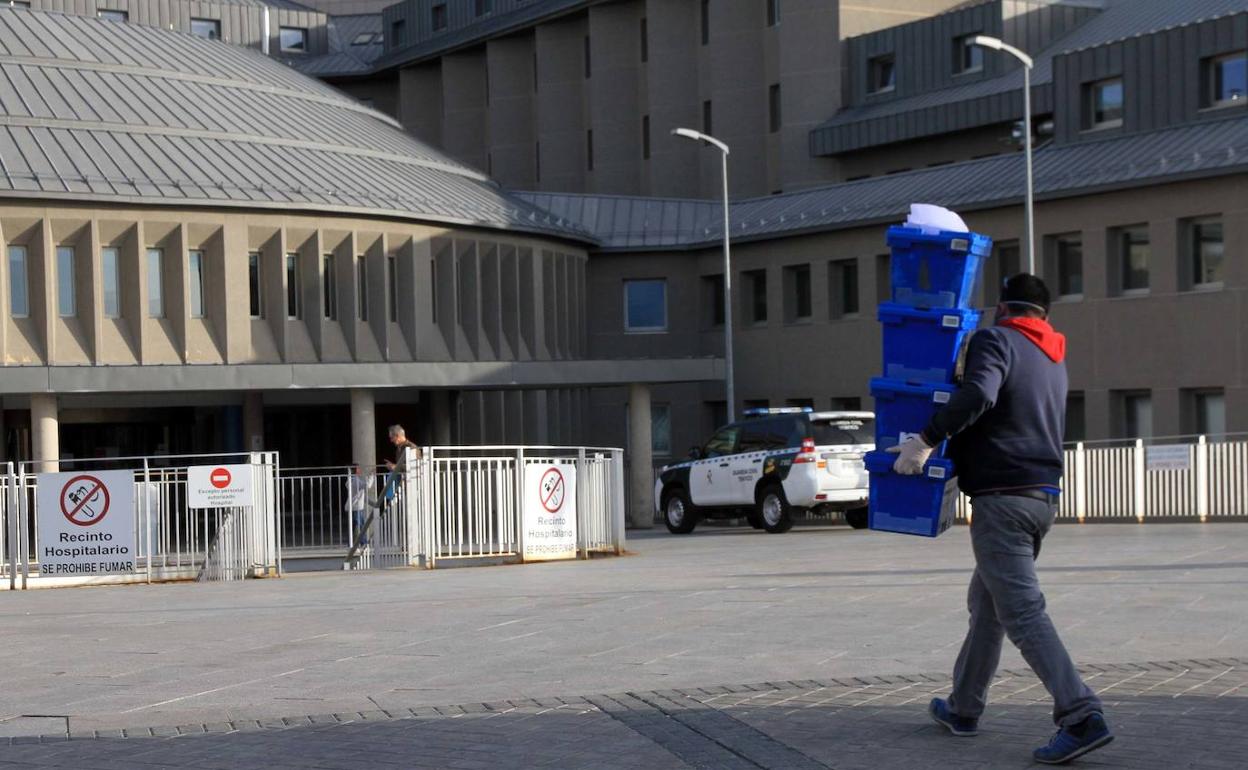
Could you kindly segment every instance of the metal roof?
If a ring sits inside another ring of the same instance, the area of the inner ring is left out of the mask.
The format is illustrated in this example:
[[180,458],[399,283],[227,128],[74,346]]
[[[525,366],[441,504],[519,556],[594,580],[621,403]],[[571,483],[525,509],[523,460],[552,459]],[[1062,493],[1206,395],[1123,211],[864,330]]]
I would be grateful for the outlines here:
[[[735,242],[862,226],[903,217],[912,202],[929,202],[964,211],[1016,204],[1024,197],[1025,171],[1020,153],[852,182],[799,192],[737,201],[731,205],[731,235]],[[1067,197],[1102,191],[1248,170],[1248,117],[1234,117],[1160,131],[1039,149],[1035,155],[1035,188],[1038,199]],[[722,207],[717,201],[701,200],[628,199],[619,197],[525,192],[517,194],[539,206],[578,222],[597,237],[603,250],[636,251],[710,247],[722,240]]]
[[523,231],[587,240],[583,232],[507,193],[488,178],[408,136],[392,118],[366,108],[336,90],[249,49],[147,26],[114,23],[89,17],[15,9],[0,12],[0,196],[169,205],[221,205],[368,214]]
[[[380,14],[353,14],[355,15],[329,16],[328,23],[329,53],[318,56],[292,58],[286,62],[308,76],[323,77],[365,75],[373,71],[372,63],[384,53],[382,18]],[[358,45],[353,42],[363,34],[373,37],[373,42]]]
[[[1244,0],[1108,0],[1106,8],[1044,50],[1033,55],[1035,66],[1032,73],[1033,89],[1051,84],[1053,59],[1059,55],[1124,39],[1248,10]],[[953,109],[956,103],[1003,93],[1021,91],[1023,84],[1023,73],[1020,67],[1001,76],[949,88],[934,90],[908,97],[847,108],[813,130],[817,132],[826,127],[835,127],[935,107]],[[1020,101],[1018,115],[1023,115]]]

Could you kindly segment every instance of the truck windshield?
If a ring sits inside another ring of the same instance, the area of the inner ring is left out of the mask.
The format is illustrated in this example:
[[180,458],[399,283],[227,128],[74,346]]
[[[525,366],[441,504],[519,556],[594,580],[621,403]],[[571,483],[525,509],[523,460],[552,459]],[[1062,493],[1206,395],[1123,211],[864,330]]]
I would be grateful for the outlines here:
[[811,423],[812,437],[817,445],[857,445],[874,443],[874,418],[838,418],[829,420],[814,421]]

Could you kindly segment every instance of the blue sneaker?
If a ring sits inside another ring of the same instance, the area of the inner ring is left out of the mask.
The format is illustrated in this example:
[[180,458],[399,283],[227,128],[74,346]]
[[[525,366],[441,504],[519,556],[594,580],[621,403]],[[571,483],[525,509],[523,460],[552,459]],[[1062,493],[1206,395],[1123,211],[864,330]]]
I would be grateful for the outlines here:
[[1048,764],[1063,764],[1110,743],[1114,737],[1110,731],[1102,714],[1094,713],[1078,724],[1061,728],[1053,737],[1047,746],[1036,749],[1033,753],[1033,758],[1038,762]]
[[934,698],[929,705],[929,714],[933,720],[947,728],[952,735],[959,737],[972,737],[978,735],[978,719],[958,716],[950,711],[947,703],[944,699]]

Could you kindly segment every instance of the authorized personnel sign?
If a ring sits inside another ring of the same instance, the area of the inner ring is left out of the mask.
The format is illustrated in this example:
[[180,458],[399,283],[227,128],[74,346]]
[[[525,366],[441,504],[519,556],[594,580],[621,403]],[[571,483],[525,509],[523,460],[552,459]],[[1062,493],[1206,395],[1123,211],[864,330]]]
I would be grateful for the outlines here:
[[575,558],[577,554],[575,464],[560,464],[533,463],[526,465],[524,477],[524,507],[523,516],[524,536],[523,561],[538,561]]
[[187,468],[187,486],[188,506],[193,509],[204,508],[228,508],[252,506],[253,499],[251,465],[245,464],[192,466]]
[[38,558],[41,574],[52,576],[83,576],[128,573],[135,571],[135,542],[134,471],[42,473],[37,476],[36,504],[39,532]]
[[1185,470],[1191,470],[1191,445],[1156,445],[1145,448],[1146,471]]

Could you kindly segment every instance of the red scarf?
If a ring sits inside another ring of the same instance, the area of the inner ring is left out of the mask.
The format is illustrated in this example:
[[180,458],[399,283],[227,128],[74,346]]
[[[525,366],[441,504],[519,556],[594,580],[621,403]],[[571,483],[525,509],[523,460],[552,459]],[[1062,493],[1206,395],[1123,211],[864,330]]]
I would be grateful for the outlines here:
[[1047,321],[1043,319],[1030,317],[1008,317],[997,322],[998,326],[1014,329],[1022,334],[1030,341],[1042,350],[1048,357],[1056,363],[1062,362],[1066,352],[1066,339],[1064,335],[1055,331]]

